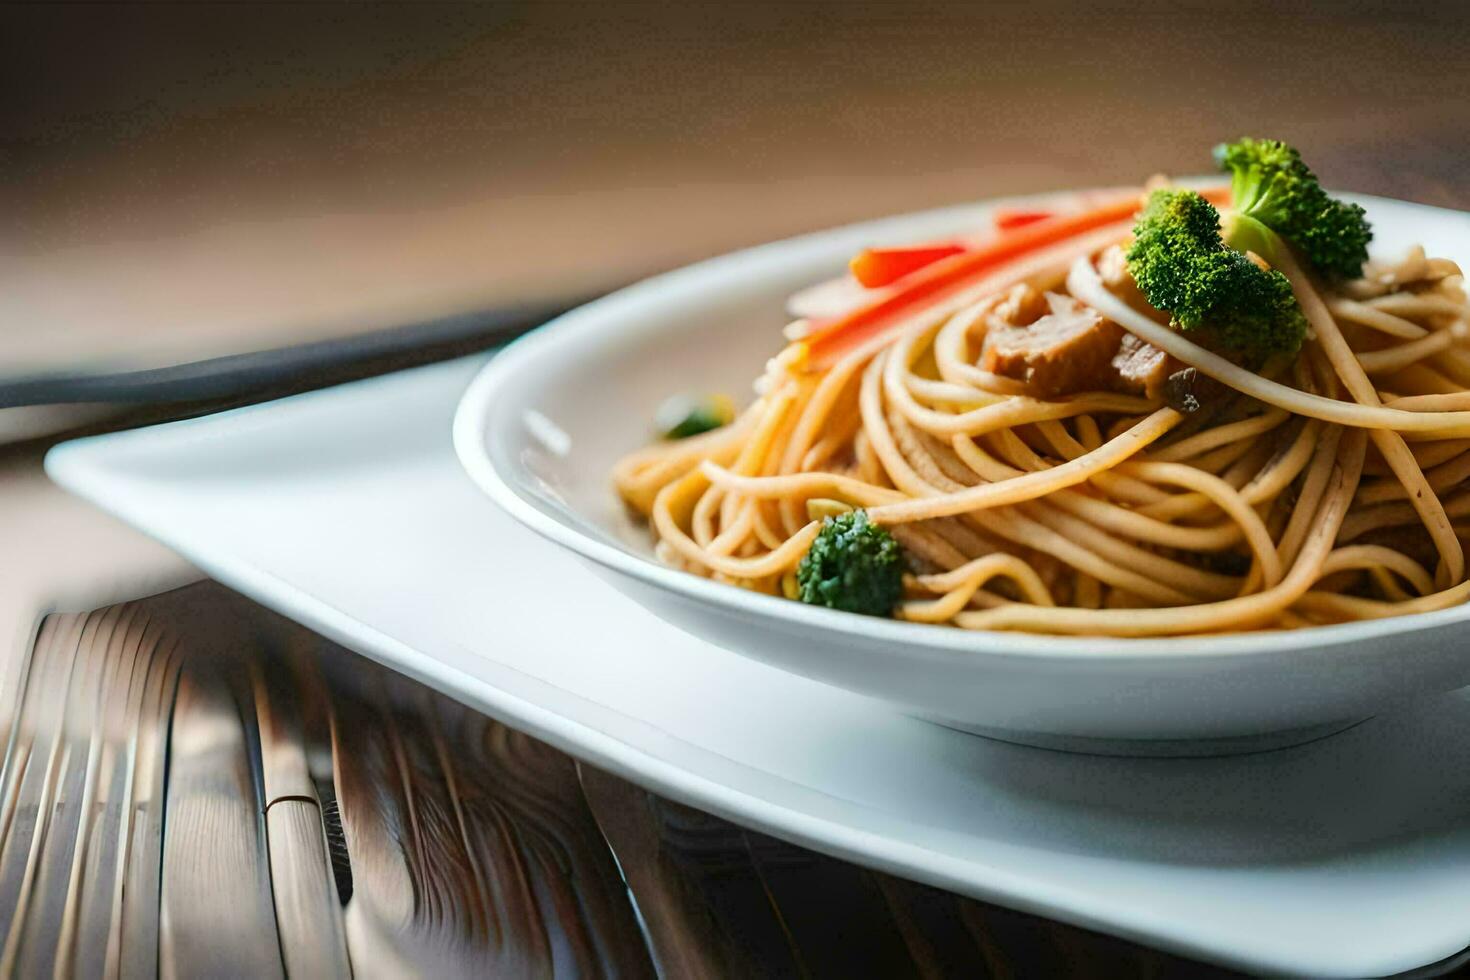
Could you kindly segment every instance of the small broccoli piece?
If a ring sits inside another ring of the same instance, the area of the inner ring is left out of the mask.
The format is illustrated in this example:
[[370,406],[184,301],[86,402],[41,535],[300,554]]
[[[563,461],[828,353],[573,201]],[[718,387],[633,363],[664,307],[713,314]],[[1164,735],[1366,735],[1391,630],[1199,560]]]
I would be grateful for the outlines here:
[[802,602],[845,611],[877,616],[891,616],[902,592],[902,577],[906,563],[899,544],[888,531],[870,522],[865,511],[861,509],[824,519],[820,532],[799,564],[797,572],[798,596]]
[[1227,246],[1221,237],[1218,211],[1199,194],[1186,190],[1162,190],[1152,193],[1134,228],[1135,240],[1127,255],[1128,270],[1151,305],[1169,313],[1180,331],[1203,331],[1215,345],[1249,360],[1261,360],[1276,354],[1297,352],[1306,333],[1305,319],[1295,300],[1289,281],[1279,271],[1262,269],[1250,257]]
[[701,434],[727,425],[734,420],[736,413],[733,401],[725,395],[676,395],[665,401],[656,412],[655,425],[662,438],[669,440],[677,440]]
[[1361,207],[1336,200],[1322,188],[1315,174],[1305,165],[1296,149],[1280,141],[1244,138],[1215,148],[1216,163],[1232,174],[1232,206],[1240,214],[1253,219],[1292,242],[1319,273],[1334,280],[1360,277],[1372,233]]

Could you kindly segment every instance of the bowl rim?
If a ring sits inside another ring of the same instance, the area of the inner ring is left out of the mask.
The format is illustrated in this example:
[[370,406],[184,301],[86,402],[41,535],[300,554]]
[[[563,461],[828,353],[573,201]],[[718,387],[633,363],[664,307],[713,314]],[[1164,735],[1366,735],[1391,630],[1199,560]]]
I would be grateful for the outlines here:
[[[860,234],[903,236],[905,227],[925,221],[977,214],[998,206],[1033,205],[1095,188],[991,198],[833,227],[730,252],[636,282],[567,312],[509,344],[482,367],[462,395],[453,420],[452,439],[459,462],[479,488],[523,525],[570,551],[618,573],[725,612],[774,618],[790,628],[827,632],[869,643],[883,641],[908,657],[951,661],[959,655],[1069,662],[1180,657],[1196,663],[1216,657],[1238,659],[1312,650],[1342,657],[1345,647],[1451,624],[1470,618],[1470,602],[1436,611],[1299,629],[1190,636],[1114,637],[975,630],[858,615],[759,594],[676,570],[590,535],[523,495],[497,466],[488,450],[488,436],[509,423],[498,412],[507,381],[525,372],[541,358],[581,347],[576,341],[590,334],[627,328],[639,309],[671,297],[692,295],[716,286],[733,274],[796,255],[829,251],[837,238]],[[1456,210],[1374,196],[1351,194],[1357,202],[1456,214]]]

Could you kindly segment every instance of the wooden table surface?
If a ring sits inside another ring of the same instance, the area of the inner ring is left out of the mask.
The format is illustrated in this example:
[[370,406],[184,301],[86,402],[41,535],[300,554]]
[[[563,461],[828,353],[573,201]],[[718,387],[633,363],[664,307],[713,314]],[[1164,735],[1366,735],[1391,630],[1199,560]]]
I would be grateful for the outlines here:
[[[354,333],[440,314],[585,293],[735,246],[876,214],[996,194],[1129,181],[1155,171],[1200,172],[1212,142],[1246,132],[1292,138],[1334,186],[1470,208],[1465,106],[1470,103],[1470,16],[1465,5],[1085,5],[1041,0],[1023,5],[532,3],[355,7],[223,5],[0,7],[0,371],[136,367]],[[0,449],[0,729],[7,739],[0,788],[0,974],[436,975],[1209,976],[1218,970],[832,861],[649,795],[383,671],[209,582],[172,555],[45,484],[38,441]],[[149,418],[202,408],[160,405]]]

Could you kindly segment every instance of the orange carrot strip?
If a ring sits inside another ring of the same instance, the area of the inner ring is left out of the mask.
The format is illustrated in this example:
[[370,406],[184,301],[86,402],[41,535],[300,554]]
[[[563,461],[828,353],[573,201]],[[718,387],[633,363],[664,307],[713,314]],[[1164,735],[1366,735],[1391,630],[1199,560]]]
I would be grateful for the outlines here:
[[865,249],[850,261],[850,270],[855,278],[865,287],[872,288],[888,285],[919,269],[939,260],[965,251],[964,247],[957,245],[936,245],[902,248]]
[[1009,231],[1053,217],[1054,213],[1050,211],[1017,209],[1009,208],[999,208],[994,212],[993,220],[997,229],[1001,231]]

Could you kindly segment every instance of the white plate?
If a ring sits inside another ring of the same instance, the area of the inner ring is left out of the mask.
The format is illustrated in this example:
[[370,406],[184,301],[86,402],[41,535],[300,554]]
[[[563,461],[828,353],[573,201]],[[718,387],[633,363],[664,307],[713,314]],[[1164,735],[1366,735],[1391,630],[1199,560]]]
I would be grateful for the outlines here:
[[[989,208],[981,204],[913,215],[791,239],[719,258],[638,284],[578,309],[511,345],[470,387],[456,420],[455,445],[468,471],[493,499],[530,528],[601,566],[615,585],[659,615],[714,643],[783,668],[892,702],[923,716],[1033,744],[1079,746],[1089,751],[1160,754],[1288,744],[1310,739],[1405,701],[1470,685],[1470,604],[1433,613],[1297,631],[1180,638],[1116,639],[979,632],[856,616],[756,594],[668,568],[654,559],[647,529],[634,526],[610,489],[609,471],[618,457],[645,444],[656,404],[678,390],[746,391],[768,357],[780,350],[784,300],[797,288],[835,274],[862,245],[940,237],[986,227]],[[1395,255],[1417,241],[1436,253],[1470,261],[1470,214],[1375,198],[1359,198],[1375,225],[1375,254]]]
[[653,618],[597,580],[580,562],[539,540],[487,502],[457,465],[448,430],[456,402],[479,361],[423,369],[210,417],[63,445],[47,458],[56,480],[166,542],[221,580],[359,651],[581,757],[673,797],[825,852],[922,881],[1191,955],[1263,972],[1344,976],[1388,974],[1451,956],[1470,942],[1470,695],[1446,695],[1416,715],[1375,719],[1330,739],[1279,752],[1220,759],[1105,759],[1007,745],[914,720],[869,699],[720,651]]

